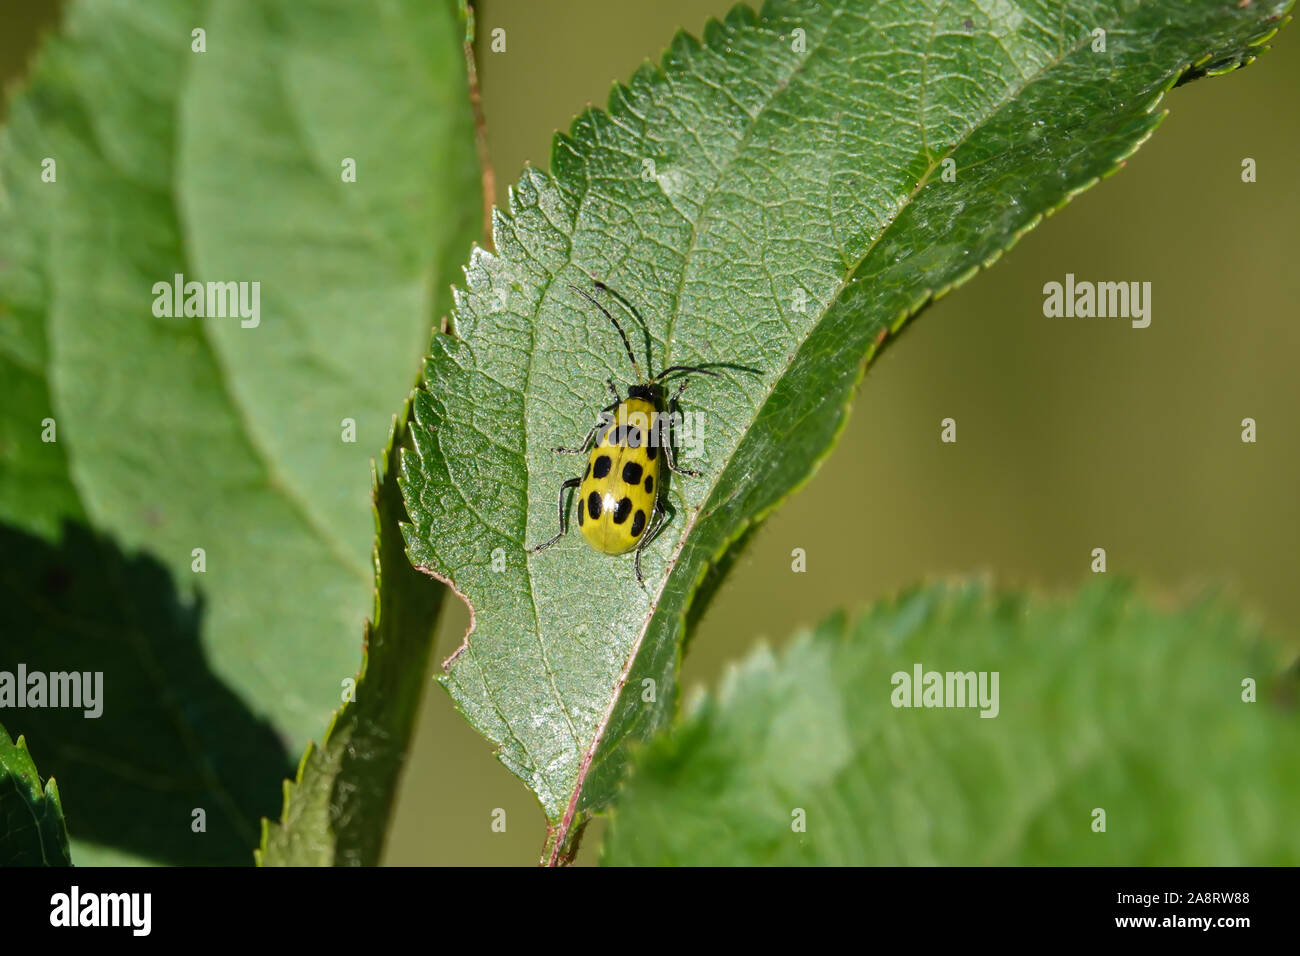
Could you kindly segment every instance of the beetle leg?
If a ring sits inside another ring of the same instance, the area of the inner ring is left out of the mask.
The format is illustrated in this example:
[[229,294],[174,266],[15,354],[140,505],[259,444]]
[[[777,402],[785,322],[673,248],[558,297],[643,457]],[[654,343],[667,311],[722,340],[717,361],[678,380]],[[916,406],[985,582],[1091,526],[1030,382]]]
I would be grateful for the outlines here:
[[641,569],[641,556],[643,552],[657,533],[665,520],[665,509],[661,503],[660,499],[656,496],[655,505],[649,523],[635,552],[634,567],[638,583],[644,586],[644,579]]
[[614,402],[601,410],[601,417],[588,433],[581,445],[577,448],[557,447],[551,450],[555,453],[572,454],[586,454],[589,450],[596,435],[602,427],[611,424],[612,420],[607,420],[607,413],[614,411],[622,401],[614,385],[613,379],[608,379],[607,383],[615,398]]
[[665,457],[665,461],[669,469],[674,473],[691,477],[700,477],[702,472],[677,466],[674,452],[671,443],[664,447]]
[[669,470],[677,474],[693,477],[700,477],[702,472],[677,466],[674,448],[674,438],[671,425],[673,414],[677,411],[678,399],[689,384],[689,380],[683,380],[668,403],[670,430],[669,440],[664,444],[664,457]]
[[581,444],[576,448],[556,447],[551,450],[555,453],[583,455],[587,453],[590,447],[597,430],[601,427],[602,422],[599,422],[593,426]]
[[568,489],[578,487],[581,483],[582,478],[576,477],[564,481],[560,487],[558,498],[558,513],[560,529],[558,533],[540,545],[526,550],[530,553],[537,553],[544,550],[557,542],[567,531],[567,521],[565,507],[565,493]]

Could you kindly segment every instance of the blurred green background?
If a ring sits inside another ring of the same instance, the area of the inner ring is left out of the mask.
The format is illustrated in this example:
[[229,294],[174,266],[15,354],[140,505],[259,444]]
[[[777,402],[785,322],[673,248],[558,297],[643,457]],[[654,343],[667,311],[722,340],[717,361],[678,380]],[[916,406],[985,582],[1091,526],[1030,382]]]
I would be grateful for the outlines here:
[[[924,313],[872,365],[838,445],[817,473],[758,533],[703,619],[684,666],[684,686],[714,685],[725,666],[758,641],[780,643],[836,606],[862,604],[916,582],[959,574],[984,574],[1001,586],[1072,589],[1088,577],[1091,548],[1107,548],[1109,573],[1133,576],[1156,602],[1178,601],[1208,586],[1221,588],[1291,646],[1300,646],[1300,589],[1296,588],[1300,454],[1295,435],[1300,383],[1292,367],[1300,351],[1300,276],[1293,263],[1300,218],[1299,26],[1275,38],[1272,51],[1246,70],[1174,90],[1164,101],[1172,115],[1124,169],[1040,225],[992,269]],[[526,161],[549,167],[551,136],[589,103],[604,105],[612,81],[626,79],[643,59],[657,59],[679,26],[695,33],[732,3],[715,1],[484,0],[478,7],[480,81],[499,204]],[[426,698],[387,853],[391,864],[532,864],[541,848],[546,823],[534,799],[455,713],[436,686]],[[1152,282],[1152,324],[1140,331],[1117,319],[1044,318],[1042,285],[1071,272],[1079,279]],[[0,76],[8,86],[20,75],[41,31],[57,22],[58,5],[0,2]],[[460,640],[469,618],[456,601],[439,628],[438,660]],[[600,821],[588,833],[579,863],[596,861]],[[1258,421],[1258,444],[1241,443],[1241,419]],[[958,443],[939,442],[940,420],[957,421]],[[1245,156],[1257,160],[1257,183],[1240,181]],[[791,573],[793,548],[806,549],[807,573]],[[490,52],[491,31],[505,29],[506,52]],[[507,811],[506,833],[490,829],[495,807]],[[836,511],[836,501],[873,503]]]

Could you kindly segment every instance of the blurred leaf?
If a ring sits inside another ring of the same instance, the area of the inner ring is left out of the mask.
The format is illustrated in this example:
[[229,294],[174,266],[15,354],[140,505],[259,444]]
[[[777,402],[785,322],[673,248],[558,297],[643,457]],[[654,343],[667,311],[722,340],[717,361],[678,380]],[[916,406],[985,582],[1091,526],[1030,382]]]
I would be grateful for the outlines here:
[[[551,175],[527,169],[494,226],[496,253],[476,252],[448,334],[436,336],[416,405],[415,453],[402,457],[412,562],[453,583],[475,610],[476,629],[449,663],[446,687],[471,723],[498,745],[500,759],[534,790],[551,824],[546,860],[567,859],[588,814],[607,802],[622,772],[625,740],[649,737],[672,714],[682,625],[697,584],[720,558],[814,469],[834,441],[865,360],[910,316],[990,263],[1044,216],[1119,166],[1159,124],[1158,103],[1193,63],[1244,63],[1275,28],[1290,0],[1248,5],[1182,2],[946,3],[931,9],[906,1],[837,4],[772,0],[758,16],[744,6],[706,27],[703,44],[679,34],[658,68],[648,64],[610,95],[609,112],[588,109],[555,144]],[[566,287],[602,279],[644,316],[658,369],[674,363],[739,362],[760,372],[694,380],[683,411],[703,415],[702,478],[676,480],[670,495],[677,514],[646,554],[647,588],[637,586],[630,556],[612,559],[589,549],[578,534],[536,556],[524,552],[556,531],[556,489],[582,466],[550,449],[579,442],[606,400],[605,378],[628,379],[627,359],[609,326]],[[1096,28],[1107,30],[1105,53],[1092,51]]]
[[321,746],[310,746],[301,761],[295,783],[285,783],[285,801],[280,824],[264,823],[259,865],[376,865],[379,861],[402,766],[426,682],[433,627],[445,590],[411,567],[405,556],[399,524],[407,518],[395,477],[398,451],[407,437],[408,403],[390,436],[382,467],[373,478],[377,540],[373,554],[376,588],[373,621],[367,626],[365,655],[354,698],[337,711]]
[[[838,613],[775,656],[764,647],[727,675],[717,696],[704,700],[671,733],[647,746],[618,801],[603,855],[606,863],[663,865],[912,864],[975,865],[1294,865],[1300,861],[1300,837],[1291,821],[1300,800],[1300,727],[1295,714],[1296,674],[1280,680],[1277,652],[1219,601],[1204,601],[1175,612],[1156,611],[1119,586],[1093,587],[1070,599],[1001,596],[972,586],[923,588],[849,619]],[[925,671],[998,673],[996,717],[983,719],[978,708],[895,708],[895,673],[912,677],[918,664]],[[1259,701],[1244,703],[1242,681],[1249,676],[1259,683]],[[1104,808],[1106,831],[1092,832],[1094,808]],[[806,833],[792,830],[796,807],[806,814]]]
[[[203,596],[202,685],[235,699],[255,724],[269,720],[282,743],[251,750],[240,779],[266,796],[238,807],[241,860],[257,838],[257,818],[275,807],[285,747],[297,752],[322,728],[356,662],[355,638],[368,607],[370,526],[364,492],[370,457],[382,443],[434,323],[449,305],[450,273],[480,223],[479,185],[463,55],[464,23],[454,3],[395,0],[377,8],[334,0],[221,0],[151,4],[107,0],[70,4],[62,36],[47,43],[26,89],[13,100],[0,148],[0,371],[7,393],[0,415],[0,522],[54,545],[64,521],[86,523],[132,552],[142,551]],[[111,818],[109,809],[142,811],[130,789],[153,773],[135,765],[131,733],[100,737],[86,720],[49,761],[62,780],[74,750],[101,767],[101,787],[73,793],[73,835],[88,833],[136,856],[180,862],[224,860],[230,849],[192,840],[188,820]],[[153,286],[177,274],[193,281],[260,282],[260,325],[243,329],[238,318],[155,318]],[[128,727],[140,693],[193,686],[188,675],[153,671],[128,654],[106,660],[106,721]],[[201,723],[224,703],[187,699],[180,732],[212,742]],[[5,644],[0,666],[39,643],[47,629],[38,617],[33,631]],[[72,577],[99,573],[97,552],[64,555]],[[167,630],[118,636],[146,648],[167,637]],[[129,591],[118,596],[126,613],[152,596]],[[41,441],[46,418],[57,422],[57,443]],[[357,182],[342,181],[343,160],[356,160]],[[56,160],[57,181],[40,178],[45,157]],[[192,574],[195,548],[205,549],[206,572]],[[206,52],[191,52],[195,29],[203,29]],[[355,442],[344,440],[345,418],[355,423]]]
[[[94,705],[34,708],[1,711],[10,729],[41,741],[42,766],[55,772],[65,789],[79,864],[108,865],[139,859],[168,863],[247,864],[258,835],[258,821],[278,808],[276,784],[292,771],[292,759],[272,725],[213,672],[199,639],[207,609],[202,599],[182,599],[168,570],[148,554],[124,554],[114,543],[79,523],[68,522],[57,545],[0,524],[0,606],[5,621],[0,670],[83,675],[82,687],[94,687]],[[196,831],[194,810],[202,810],[203,827]]]
[[0,866],[71,865],[68,841],[57,785],[51,777],[42,789],[37,769],[22,735],[14,744],[4,727],[0,725]]

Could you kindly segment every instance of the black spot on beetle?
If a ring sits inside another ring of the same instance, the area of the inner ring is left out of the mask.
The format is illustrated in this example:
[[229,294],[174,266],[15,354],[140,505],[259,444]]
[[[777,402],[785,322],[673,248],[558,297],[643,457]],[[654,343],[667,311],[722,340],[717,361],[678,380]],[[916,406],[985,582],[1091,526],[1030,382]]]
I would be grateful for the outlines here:
[[634,426],[629,426],[627,430],[626,439],[628,447],[637,448],[641,447],[642,441],[642,437],[640,429]]
[[620,426],[610,431],[608,440],[610,445],[621,445],[624,443],[626,430],[624,426]]
[[577,518],[579,526],[584,525],[585,509],[585,499],[579,499],[578,506]]
[[602,503],[600,494],[593,490],[588,497],[588,509],[593,520],[597,519],[601,516],[602,510]]
[[652,475],[647,475],[645,479],[645,489],[647,493],[653,493],[654,487],[654,480]]
[[631,533],[632,537],[639,537],[644,529],[646,524],[646,515],[643,510],[637,509],[631,525]]
[[623,497],[617,504],[613,516],[613,520],[615,524],[621,524],[627,520],[632,508],[632,503],[630,497]]
[[624,466],[622,473],[622,478],[624,482],[630,485],[635,485],[640,483],[643,471],[642,466],[636,462],[628,461]]
[[594,462],[593,476],[598,479],[605,478],[610,472],[612,461],[610,456],[606,455],[601,455],[596,458]]
[[658,446],[652,443],[647,446],[646,452],[648,459],[652,461],[656,459],[658,452]]

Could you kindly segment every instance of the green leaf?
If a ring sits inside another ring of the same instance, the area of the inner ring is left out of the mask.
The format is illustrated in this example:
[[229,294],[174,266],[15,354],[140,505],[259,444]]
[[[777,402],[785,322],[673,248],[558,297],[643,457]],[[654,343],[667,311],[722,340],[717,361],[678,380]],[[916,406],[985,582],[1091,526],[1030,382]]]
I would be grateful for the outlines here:
[[[108,626],[130,628],[104,636],[105,718],[64,727],[73,737],[54,737],[48,763],[73,796],[74,837],[133,857],[174,862],[248,862],[261,817],[275,812],[288,759],[323,728],[357,662],[356,638],[369,606],[371,525],[362,488],[435,322],[450,304],[450,273],[480,225],[480,192],[463,51],[466,25],[455,3],[394,0],[378,8],[321,0],[286,5],[268,0],[71,3],[62,35],[46,44],[26,89],[13,100],[0,148],[0,368],[7,394],[0,416],[0,519],[14,539],[37,546],[82,589],[84,577],[125,572],[104,596]],[[238,318],[156,317],[154,285],[179,274],[196,282],[260,282],[260,323],[245,329]],[[40,593],[21,613],[32,629],[6,634],[3,659],[85,671],[75,654],[46,637],[64,626],[60,606]],[[195,840],[189,811],[197,805],[228,822],[238,841]],[[161,701],[172,702],[166,729],[184,748],[142,753]],[[265,726],[271,746],[258,733],[238,771],[226,766],[223,737]],[[188,802],[216,766],[235,795],[205,805]],[[25,576],[26,552],[5,550],[6,574]],[[356,160],[356,183],[342,180],[344,158]],[[56,182],[41,179],[45,157],[56,160]],[[46,418],[57,423],[57,442],[41,441]],[[25,715],[35,737],[48,713]],[[193,52],[195,29],[203,29],[206,52]],[[197,547],[204,550],[204,573],[192,571]],[[344,440],[345,418],[355,423],[355,441]]]
[[[1092,586],[1073,598],[1000,597],[979,586],[922,588],[849,619],[841,613],[794,640],[779,658],[763,647],[726,676],[718,695],[704,700],[670,733],[646,747],[617,803],[604,851],[606,864],[1089,865],[1294,865],[1300,861],[1300,836],[1290,821],[1300,800],[1300,725],[1296,720],[1297,672],[1279,678],[1279,652],[1223,603],[1207,599],[1171,613],[1154,609],[1123,586]],[[983,720],[980,708],[895,707],[918,665],[926,672],[998,673],[996,717]],[[1244,703],[1243,679],[1258,682],[1259,700]],[[1095,809],[1105,810],[1105,832],[1094,832]],[[803,811],[804,832],[794,832],[795,811]]]
[[407,439],[409,403],[395,421],[382,466],[373,476],[374,514],[377,534],[373,557],[375,572],[375,608],[366,633],[366,650],[354,697],[337,712],[320,748],[311,745],[303,755],[295,783],[285,783],[285,802],[280,824],[264,823],[259,865],[376,865],[379,861],[402,766],[425,685],[434,624],[445,590],[409,565],[398,525],[407,518],[395,477],[399,450]]
[[36,766],[32,759],[23,736],[19,736],[16,745],[0,725],[0,866],[71,865],[68,840],[58,788],[52,777],[42,789]]
[[[476,627],[450,663],[445,685],[468,720],[498,745],[500,759],[535,791],[551,824],[548,861],[567,858],[586,817],[608,801],[624,767],[624,742],[650,736],[672,714],[683,622],[697,585],[726,551],[812,472],[835,438],[866,360],[909,316],[992,262],[1045,215],[1119,166],[1159,124],[1162,95],[1197,63],[1224,67],[1249,60],[1276,27],[1290,0],[1267,3],[1095,2],[948,3],[930,10],[909,1],[834,4],[772,0],[758,16],[744,6],[706,27],[703,44],[680,34],[658,68],[647,65],[611,94],[608,111],[587,110],[555,144],[551,175],[527,169],[494,224],[496,254],[475,253],[448,334],[436,336],[416,405],[415,454],[403,457],[411,561],[454,584],[474,608]],[[605,378],[629,379],[626,356],[607,323],[566,288],[600,279],[636,307],[646,322],[657,365],[731,361],[759,371],[695,378],[682,408],[703,415],[702,477],[673,480],[675,516],[645,555],[646,588],[633,575],[632,558],[598,555],[576,534],[540,555],[524,552],[556,531],[556,490],[582,466],[550,449],[579,442],[606,401]],[[1105,52],[1093,52],[1094,28],[1107,30]]]

